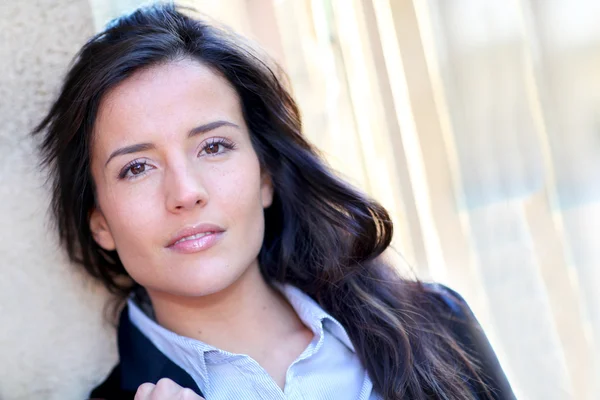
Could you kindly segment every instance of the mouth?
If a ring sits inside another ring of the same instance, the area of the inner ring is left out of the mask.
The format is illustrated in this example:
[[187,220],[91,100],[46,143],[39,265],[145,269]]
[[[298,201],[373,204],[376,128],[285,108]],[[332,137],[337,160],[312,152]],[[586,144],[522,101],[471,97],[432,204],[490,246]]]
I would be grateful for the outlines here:
[[221,239],[224,234],[225,230],[215,225],[209,224],[203,224],[197,226],[185,228],[179,231],[173,238],[166,247],[169,249],[182,253],[193,253],[205,250],[213,246]]
[[173,245],[176,245],[183,242],[188,241],[199,239],[208,235],[211,235],[216,233],[218,232],[214,232],[210,231],[208,232],[200,233],[185,237],[176,241]]

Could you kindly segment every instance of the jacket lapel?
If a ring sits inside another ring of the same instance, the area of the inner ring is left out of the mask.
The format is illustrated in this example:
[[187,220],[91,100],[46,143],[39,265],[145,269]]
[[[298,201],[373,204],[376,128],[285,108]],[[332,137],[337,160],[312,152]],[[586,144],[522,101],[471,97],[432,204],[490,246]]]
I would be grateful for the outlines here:
[[134,392],[143,383],[148,382],[155,383],[162,378],[169,378],[183,387],[191,389],[202,397],[202,393],[190,375],[174,363],[170,359],[154,346],[148,338],[131,323],[128,314],[128,310],[126,306],[121,313],[118,334],[118,343],[120,359],[121,389]]

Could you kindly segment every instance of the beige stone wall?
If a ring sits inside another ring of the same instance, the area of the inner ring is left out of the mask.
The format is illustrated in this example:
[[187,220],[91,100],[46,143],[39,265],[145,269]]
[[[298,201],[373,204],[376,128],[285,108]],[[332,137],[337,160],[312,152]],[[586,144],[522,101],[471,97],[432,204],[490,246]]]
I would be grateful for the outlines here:
[[116,357],[111,328],[102,321],[102,310],[105,294],[67,263],[58,248],[53,232],[48,228],[47,205],[49,198],[42,175],[37,168],[38,159],[28,133],[43,114],[53,96],[70,60],[86,38],[93,32],[90,8],[86,1],[68,0],[0,1],[0,295],[0,400],[33,399],[64,400],[85,398],[89,389],[113,364]]

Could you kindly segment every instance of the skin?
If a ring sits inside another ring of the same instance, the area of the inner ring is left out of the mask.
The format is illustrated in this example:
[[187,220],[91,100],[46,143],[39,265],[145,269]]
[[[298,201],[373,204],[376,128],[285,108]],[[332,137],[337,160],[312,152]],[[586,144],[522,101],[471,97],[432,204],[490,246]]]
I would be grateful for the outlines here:
[[[105,95],[101,103],[95,125],[92,146],[91,170],[96,187],[97,206],[91,213],[90,226],[96,242],[106,250],[116,250],[129,275],[148,291],[159,324],[181,335],[197,339],[229,352],[246,354],[255,359],[273,378],[280,387],[284,387],[287,368],[309,344],[313,336],[281,294],[266,283],[260,273],[257,258],[264,235],[264,209],[271,204],[274,190],[269,176],[262,171],[243,116],[239,97],[226,79],[198,61],[180,60],[150,67],[134,74]],[[203,223],[216,224],[224,230],[212,247],[191,253],[176,252],[170,245],[179,230]],[[112,156],[121,149],[144,143],[136,152]],[[171,399],[167,394],[163,397],[139,397],[145,399]],[[190,135],[196,127],[203,127],[204,132]]]
[[145,383],[141,385],[136,392],[134,400],[204,400],[204,398],[197,395],[191,389],[183,388],[171,380],[166,378],[162,378],[155,385],[151,383]]

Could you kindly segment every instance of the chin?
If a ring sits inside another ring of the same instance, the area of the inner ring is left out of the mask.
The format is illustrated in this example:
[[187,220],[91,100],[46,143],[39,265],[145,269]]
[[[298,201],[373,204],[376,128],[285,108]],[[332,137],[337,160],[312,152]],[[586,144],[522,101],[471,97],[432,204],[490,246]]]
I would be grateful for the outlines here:
[[225,290],[235,284],[244,274],[244,270],[232,271],[228,265],[212,268],[204,268],[189,272],[178,277],[173,282],[173,276],[168,276],[171,283],[168,288],[163,288],[173,295],[189,297],[199,297],[212,295]]

